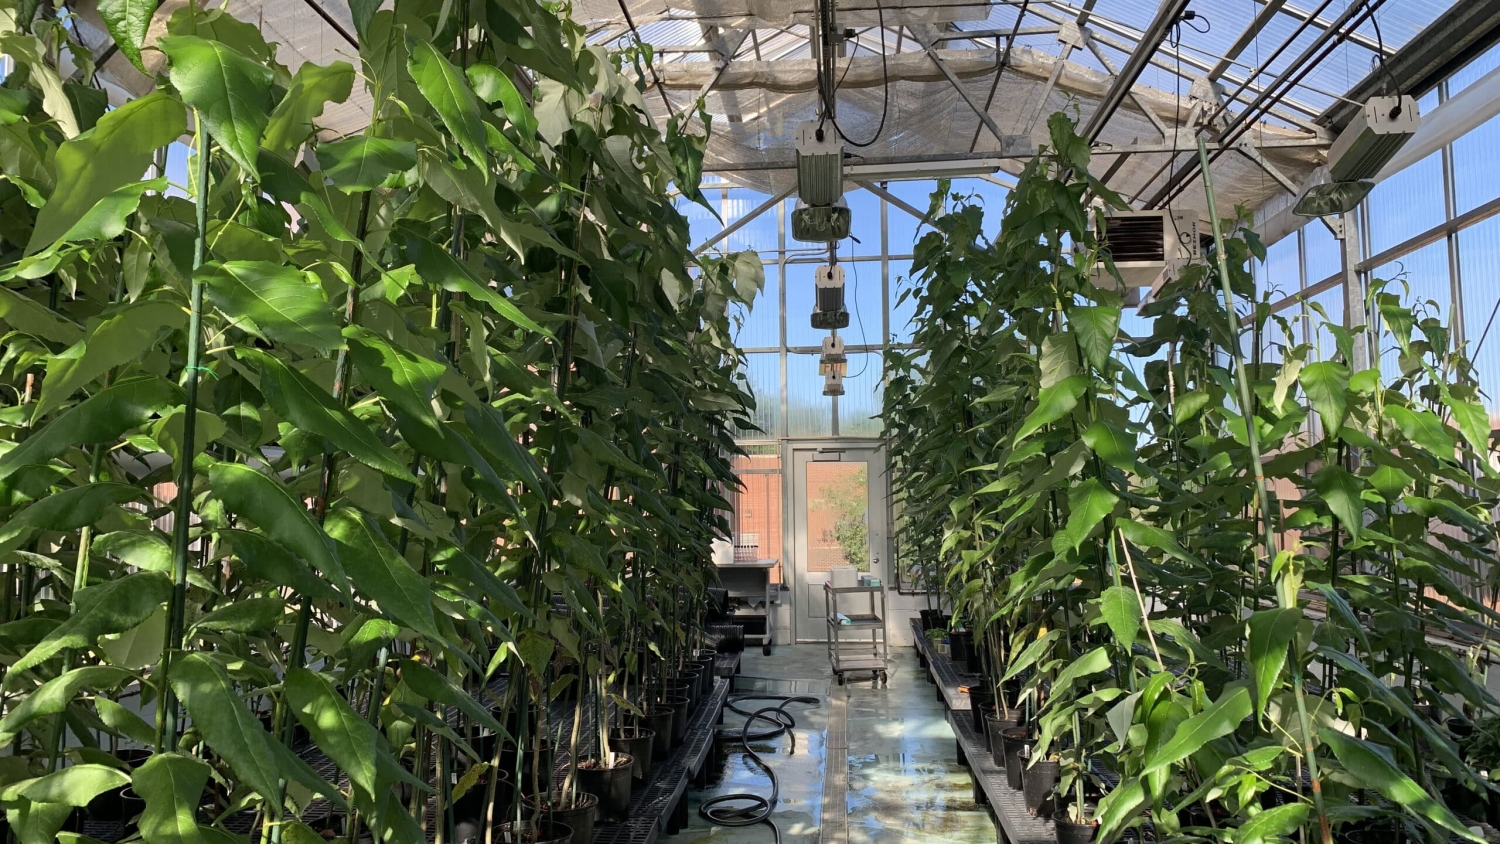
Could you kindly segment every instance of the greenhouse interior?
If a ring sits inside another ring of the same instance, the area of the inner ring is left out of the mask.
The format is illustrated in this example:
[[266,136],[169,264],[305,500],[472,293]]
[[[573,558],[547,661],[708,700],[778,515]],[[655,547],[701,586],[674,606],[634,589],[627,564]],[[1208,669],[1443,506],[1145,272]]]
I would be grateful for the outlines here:
[[0,844],[784,844],[1500,844],[1500,335],[1500,0],[694,0],[681,6],[645,0],[0,0]]

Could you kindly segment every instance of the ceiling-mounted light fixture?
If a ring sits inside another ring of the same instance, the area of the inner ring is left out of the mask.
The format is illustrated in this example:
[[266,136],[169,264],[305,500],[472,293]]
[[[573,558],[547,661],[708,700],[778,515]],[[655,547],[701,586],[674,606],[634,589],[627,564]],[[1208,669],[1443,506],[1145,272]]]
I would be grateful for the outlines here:
[[844,288],[844,275],[842,267],[835,264],[815,267],[815,309],[811,316],[811,327],[820,330],[842,329],[849,326],[849,314],[845,307]]
[[1346,213],[1355,209],[1374,187],[1374,179],[1410,139],[1421,125],[1418,102],[1411,96],[1372,97],[1328,149],[1328,167],[1330,182],[1311,187],[1302,194],[1293,210],[1295,215],[1312,217]]

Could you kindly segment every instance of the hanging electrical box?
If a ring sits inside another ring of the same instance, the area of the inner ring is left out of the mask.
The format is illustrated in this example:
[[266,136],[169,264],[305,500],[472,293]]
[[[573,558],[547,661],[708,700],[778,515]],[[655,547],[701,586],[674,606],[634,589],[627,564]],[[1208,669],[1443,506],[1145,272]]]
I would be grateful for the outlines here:
[[809,206],[818,207],[830,206],[842,199],[844,179],[843,170],[844,144],[832,122],[806,121],[799,124],[796,142],[796,157],[799,200]]
[[811,326],[815,329],[826,330],[847,328],[849,324],[849,314],[845,307],[844,286],[844,275],[842,267],[835,264],[815,268],[815,309],[811,316]]
[[847,374],[847,358],[843,339],[835,335],[831,335],[822,340],[822,351],[819,362],[819,373],[825,377],[831,372],[836,372],[841,378]]
[[845,394],[843,383],[844,376],[836,371],[830,371],[824,375],[824,384],[823,395],[828,396],[840,396]]

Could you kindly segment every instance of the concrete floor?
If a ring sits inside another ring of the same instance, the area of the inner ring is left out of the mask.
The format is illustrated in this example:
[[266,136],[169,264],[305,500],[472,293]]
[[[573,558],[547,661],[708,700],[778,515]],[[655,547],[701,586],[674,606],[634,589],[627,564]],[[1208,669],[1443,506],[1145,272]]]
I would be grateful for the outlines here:
[[[798,723],[790,735],[755,744],[756,750],[775,768],[782,788],[774,817],[786,844],[816,844],[821,841],[855,844],[989,844],[997,839],[994,824],[986,810],[973,801],[968,771],[956,763],[953,735],[911,648],[893,648],[889,685],[882,687],[870,679],[848,674],[845,687],[834,684],[824,645],[778,646],[768,659],[756,649],[745,652],[738,689],[783,694],[840,695],[845,699],[847,722],[846,759],[847,782],[846,817],[828,818],[829,828],[824,830],[823,794],[829,771],[827,755],[829,703],[815,708],[796,704],[787,707]],[[770,844],[773,834],[763,825],[737,829],[713,827],[697,813],[703,799],[735,792],[769,793],[769,782],[762,771],[732,744],[726,744],[722,769],[705,790],[689,792],[690,826],[670,841],[677,844],[700,842]],[[739,725],[741,716],[726,712],[726,725]]]

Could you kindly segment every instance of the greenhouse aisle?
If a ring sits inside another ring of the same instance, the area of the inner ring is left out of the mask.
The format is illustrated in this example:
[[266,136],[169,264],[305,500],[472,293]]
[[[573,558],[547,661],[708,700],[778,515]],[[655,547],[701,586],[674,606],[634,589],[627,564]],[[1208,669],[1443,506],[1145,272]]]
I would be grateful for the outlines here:
[[[893,665],[889,685],[883,688],[868,680],[851,679],[844,688],[832,684],[825,650],[821,645],[781,646],[767,659],[757,651],[745,653],[739,687],[779,694],[845,695],[846,738],[847,814],[845,825],[822,827],[825,820],[822,806],[825,785],[837,786],[826,763],[829,745],[839,743],[828,732],[835,705],[788,707],[798,722],[793,735],[754,745],[775,768],[781,782],[781,799],[774,816],[786,844],[847,841],[851,844],[895,844],[918,841],[939,844],[986,844],[995,840],[995,827],[986,810],[973,802],[968,773],[955,762],[953,736],[911,649],[892,649]],[[710,779],[710,788],[689,794],[691,823],[673,842],[771,842],[771,832],[763,826],[738,829],[714,828],[697,814],[700,801],[717,795],[738,792],[766,793],[769,784],[761,770],[733,745],[727,745],[721,774]],[[725,723],[738,724],[739,717],[729,713]]]

